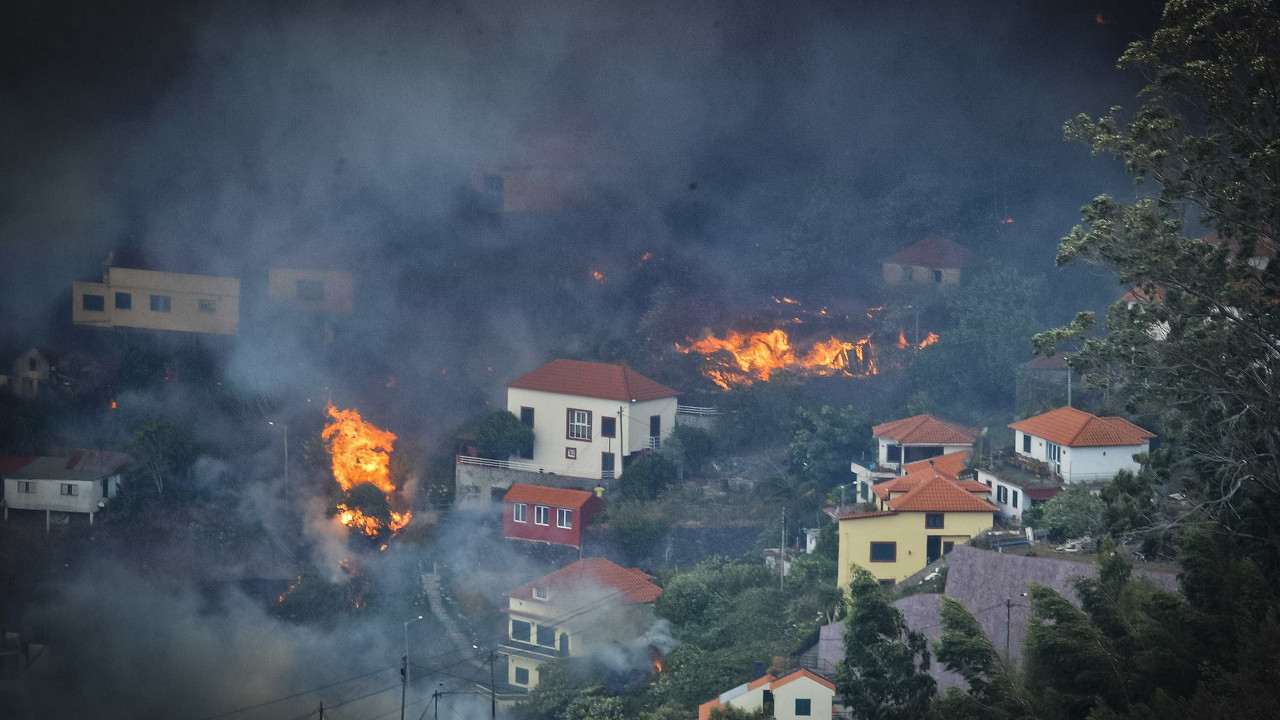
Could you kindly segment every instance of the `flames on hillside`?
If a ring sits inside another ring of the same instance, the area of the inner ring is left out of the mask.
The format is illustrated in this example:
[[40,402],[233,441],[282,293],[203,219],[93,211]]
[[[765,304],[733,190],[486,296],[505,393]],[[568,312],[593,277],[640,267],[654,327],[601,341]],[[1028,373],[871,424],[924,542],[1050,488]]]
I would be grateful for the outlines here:
[[[331,405],[326,408],[331,420],[322,431],[322,438],[331,457],[334,479],[345,492],[362,483],[372,484],[385,495],[389,505],[396,488],[390,477],[390,457],[398,436],[364,421],[356,409],[340,410]],[[370,537],[377,537],[385,531],[397,532],[411,521],[411,512],[390,512],[389,527],[379,518],[366,515],[359,509],[341,501],[336,507],[338,520],[345,526],[358,529]]]

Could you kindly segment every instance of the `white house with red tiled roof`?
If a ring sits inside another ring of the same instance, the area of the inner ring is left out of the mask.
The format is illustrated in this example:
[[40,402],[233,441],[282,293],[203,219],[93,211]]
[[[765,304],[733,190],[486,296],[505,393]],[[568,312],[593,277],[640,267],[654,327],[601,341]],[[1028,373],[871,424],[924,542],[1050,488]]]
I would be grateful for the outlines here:
[[956,285],[960,283],[962,269],[975,263],[974,256],[969,250],[948,239],[930,236],[915,242],[882,262],[882,278],[885,285],[905,283],[918,283],[944,285]]
[[123,453],[98,450],[79,450],[70,456],[53,456],[18,458],[10,458],[0,464],[4,485],[4,517],[7,521],[9,509],[45,511],[47,531],[52,513],[86,513],[91,525],[95,514],[116,496],[121,478],[121,469],[129,462],[129,456]]
[[780,677],[767,674],[762,677],[729,690],[699,706],[698,720],[709,720],[714,709],[729,706],[749,713],[764,710],[767,716],[780,720],[831,720],[833,714],[834,684],[829,680],[806,669],[800,669]]
[[1018,455],[1047,464],[1053,472],[1068,482],[1090,482],[1111,480],[1119,470],[1137,471],[1139,466],[1132,456],[1150,451],[1150,441],[1154,434],[1118,416],[1101,417],[1070,407],[1063,407],[1009,424],[1015,432],[1015,450]]
[[637,569],[621,567],[604,558],[594,557],[580,560],[547,575],[542,576],[508,592],[508,631],[498,650],[508,657],[508,684],[531,690],[539,684],[539,667],[547,661],[559,658],[587,656],[612,643],[630,641],[641,635],[653,622],[652,605],[662,593],[651,576]]
[[678,393],[623,364],[597,363],[558,359],[508,383],[507,409],[533,429],[535,440],[532,449],[518,460],[536,465],[548,472],[588,479],[608,479],[622,471],[628,458],[645,451],[659,448],[675,425]]
[[948,552],[958,543],[963,543],[993,526],[997,508],[987,500],[990,490],[986,485],[970,480],[962,480],[938,471],[936,467],[925,468],[874,487],[878,511],[849,513],[838,516],[839,528],[838,581],[840,587],[848,587],[854,565],[867,569],[884,584],[891,585],[908,577]]
[[880,465],[898,468],[904,463],[911,463],[957,452],[971,450],[979,434],[977,429],[933,417],[926,414],[893,421],[874,426],[871,431],[878,444],[878,461]]

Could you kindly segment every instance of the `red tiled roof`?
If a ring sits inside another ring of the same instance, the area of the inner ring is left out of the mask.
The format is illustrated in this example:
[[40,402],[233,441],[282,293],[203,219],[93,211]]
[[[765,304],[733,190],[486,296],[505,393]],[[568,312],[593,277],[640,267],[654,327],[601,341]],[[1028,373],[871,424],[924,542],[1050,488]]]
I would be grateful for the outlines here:
[[0,475],[5,475],[17,472],[36,460],[36,456],[7,456],[5,457],[0,457]]
[[66,469],[93,472],[109,473],[128,463],[130,459],[128,455],[120,452],[86,449],[76,451],[66,464]]
[[624,363],[619,364],[586,362],[563,359],[557,359],[508,383],[507,387],[628,402],[649,400],[679,396],[678,392],[637,372]]
[[770,683],[777,679],[770,674],[767,674],[748,684],[748,691],[756,689],[762,685]]
[[509,592],[508,597],[531,599],[534,587],[567,590],[586,590],[592,588],[600,588],[617,591],[625,596],[627,601],[634,603],[653,603],[662,593],[661,589],[652,583],[653,576],[634,568],[623,568],[604,558],[595,557],[582,559],[523,585]]
[[1156,435],[1118,416],[1101,417],[1070,407],[1063,407],[1058,409],[1009,424],[1010,428],[1068,447],[1100,447],[1141,445]]
[[961,480],[950,474],[927,468],[919,470],[874,486],[872,490],[881,500],[888,500],[891,493],[907,493],[915,489],[924,483],[936,477],[941,477],[963,490],[970,493],[978,492],[989,493],[990,489],[986,484],[971,480]]
[[908,463],[902,466],[905,475],[920,471],[926,471],[932,468],[938,472],[952,477],[956,477],[965,470],[965,464],[969,451],[957,451],[929,459]]
[[1028,500],[1037,501],[1046,501],[1055,497],[1062,491],[1062,487],[1042,487],[1040,488],[1026,488],[1022,491]]
[[943,269],[959,269],[974,263],[974,256],[972,252],[948,239],[930,236],[910,245],[884,261],[885,263]]
[[[887,505],[894,511],[905,512],[993,512],[998,509],[988,501],[978,498],[954,481],[940,475],[927,479],[901,497],[888,501]],[[990,490],[984,485],[983,490]]]
[[770,689],[775,690],[780,687],[789,683],[803,678],[807,678],[816,682],[834,692],[835,688],[833,683],[826,679],[813,673],[806,669],[802,668],[770,683]]
[[[1258,238],[1254,244],[1254,249],[1252,257],[1268,259],[1276,257],[1277,253],[1276,243],[1266,236]],[[1199,240],[1215,246],[1222,244],[1225,240],[1215,230],[1205,235],[1200,237]],[[1230,238],[1225,241],[1233,254],[1240,253],[1240,242],[1238,238]]]
[[521,502],[548,505],[564,508],[580,508],[593,498],[594,494],[588,491],[540,486],[515,482],[504,496],[504,502]]
[[889,422],[874,426],[872,430],[873,437],[891,439],[900,444],[971,444],[976,441],[978,430],[952,422],[938,419],[930,415],[918,415],[912,417]]
[[1140,284],[1131,288],[1120,300],[1122,302],[1131,302],[1135,303],[1144,302],[1162,303],[1164,299],[1164,288],[1160,285],[1151,285],[1149,290],[1145,289]]
[[898,513],[889,509],[888,511],[880,511],[860,512],[841,515],[837,517],[837,520],[855,520],[895,515]]
[[708,720],[712,709],[720,706],[720,701],[718,697],[699,705],[698,716],[699,720]]

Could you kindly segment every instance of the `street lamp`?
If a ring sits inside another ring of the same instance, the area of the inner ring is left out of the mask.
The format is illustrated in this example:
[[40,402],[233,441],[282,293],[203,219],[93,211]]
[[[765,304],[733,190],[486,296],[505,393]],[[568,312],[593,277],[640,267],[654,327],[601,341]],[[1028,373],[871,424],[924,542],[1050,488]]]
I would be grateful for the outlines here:
[[415,618],[403,622],[404,630],[404,676],[403,680],[404,686],[402,693],[401,720],[403,720],[404,716],[405,699],[410,678],[409,648],[408,639],[408,626],[412,623],[424,619],[424,616],[420,615]]
[[[288,456],[288,426],[282,424],[284,439],[284,500],[287,506],[288,498],[288,471],[289,467]],[[268,421],[269,425],[273,426],[276,424],[272,421]]]

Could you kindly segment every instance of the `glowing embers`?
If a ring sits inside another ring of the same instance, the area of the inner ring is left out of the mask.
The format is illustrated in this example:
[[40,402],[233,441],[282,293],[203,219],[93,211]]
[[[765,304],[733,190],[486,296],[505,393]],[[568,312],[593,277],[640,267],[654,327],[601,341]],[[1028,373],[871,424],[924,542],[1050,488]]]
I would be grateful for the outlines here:
[[685,353],[696,353],[707,357],[703,374],[725,390],[737,385],[749,385],[757,381],[768,381],[775,371],[784,369],[806,375],[831,375],[862,376],[877,374],[873,347],[868,336],[849,341],[832,336],[827,340],[814,342],[801,352],[797,352],[785,330],[780,328],[765,332],[740,332],[728,329],[722,338],[712,334],[685,344],[676,343],[676,350]]
[[[329,404],[327,411],[332,419],[322,432],[322,438],[331,457],[334,478],[344,491],[343,500],[336,505],[337,516],[342,525],[360,530],[367,536],[376,537],[385,531],[397,532],[411,520],[411,512],[398,513],[390,509],[392,495],[396,489],[390,477],[390,458],[397,436],[364,421],[356,409],[340,410]],[[363,490],[359,486],[367,484],[381,492],[381,497],[368,504],[354,501],[362,495],[374,495],[371,490]],[[381,507],[373,511],[372,506],[384,504],[387,509],[384,517]]]

